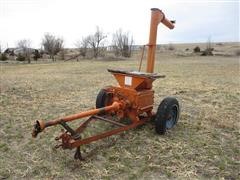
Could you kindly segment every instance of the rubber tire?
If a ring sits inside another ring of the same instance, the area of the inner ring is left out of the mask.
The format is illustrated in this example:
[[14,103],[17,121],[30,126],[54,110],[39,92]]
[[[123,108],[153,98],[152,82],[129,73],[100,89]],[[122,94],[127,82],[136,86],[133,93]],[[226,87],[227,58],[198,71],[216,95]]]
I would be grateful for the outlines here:
[[[167,129],[170,129],[175,126],[178,121],[180,112],[179,104],[176,98],[170,97],[168,97],[164,99],[163,100],[160,104],[157,111],[155,121],[155,129],[157,134],[163,135],[166,133]],[[171,121],[171,127],[167,127],[167,125],[169,125],[167,121]],[[171,117],[171,119],[168,118]]]
[[107,91],[105,89],[101,89],[98,94],[96,100],[96,108],[101,108],[106,106],[106,102],[108,97]]

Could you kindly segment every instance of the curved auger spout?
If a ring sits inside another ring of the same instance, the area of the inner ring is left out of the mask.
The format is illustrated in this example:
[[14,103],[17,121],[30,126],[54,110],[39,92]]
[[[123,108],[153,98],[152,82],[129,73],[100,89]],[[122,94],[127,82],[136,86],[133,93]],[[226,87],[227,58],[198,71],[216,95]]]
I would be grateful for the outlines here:
[[148,50],[147,63],[147,65],[146,72],[150,73],[154,73],[155,54],[156,46],[157,32],[158,24],[161,23],[162,23],[170,29],[173,29],[174,27],[174,21],[170,21],[166,18],[164,13],[160,10],[157,8],[152,8],[151,11],[152,11],[151,16],[150,31],[148,47],[149,46]]

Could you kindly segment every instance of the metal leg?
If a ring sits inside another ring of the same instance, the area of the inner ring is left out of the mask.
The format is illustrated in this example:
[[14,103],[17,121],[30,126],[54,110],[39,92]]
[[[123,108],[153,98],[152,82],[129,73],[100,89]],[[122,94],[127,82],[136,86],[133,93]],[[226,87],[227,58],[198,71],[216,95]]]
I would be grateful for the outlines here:
[[76,148],[76,153],[75,151],[74,158],[77,160],[83,161],[86,160],[82,157],[80,149],[80,146]]

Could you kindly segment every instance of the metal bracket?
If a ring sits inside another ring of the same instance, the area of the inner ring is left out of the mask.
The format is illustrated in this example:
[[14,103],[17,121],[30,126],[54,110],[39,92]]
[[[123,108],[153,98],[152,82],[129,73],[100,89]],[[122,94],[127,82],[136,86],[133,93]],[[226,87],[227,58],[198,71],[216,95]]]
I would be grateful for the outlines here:
[[80,139],[81,137],[81,135],[74,131],[66,122],[62,120],[61,122],[60,120],[60,124],[66,129],[66,131],[70,133],[73,138],[73,139],[77,140],[75,139]]

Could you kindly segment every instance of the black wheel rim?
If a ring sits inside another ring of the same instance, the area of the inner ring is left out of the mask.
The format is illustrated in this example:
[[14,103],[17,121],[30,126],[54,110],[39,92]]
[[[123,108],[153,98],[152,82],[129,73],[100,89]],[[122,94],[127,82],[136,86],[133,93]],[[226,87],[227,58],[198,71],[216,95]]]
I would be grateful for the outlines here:
[[172,107],[170,112],[169,113],[168,117],[166,121],[166,127],[167,129],[171,129],[176,123],[178,116],[178,108],[176,105]]

